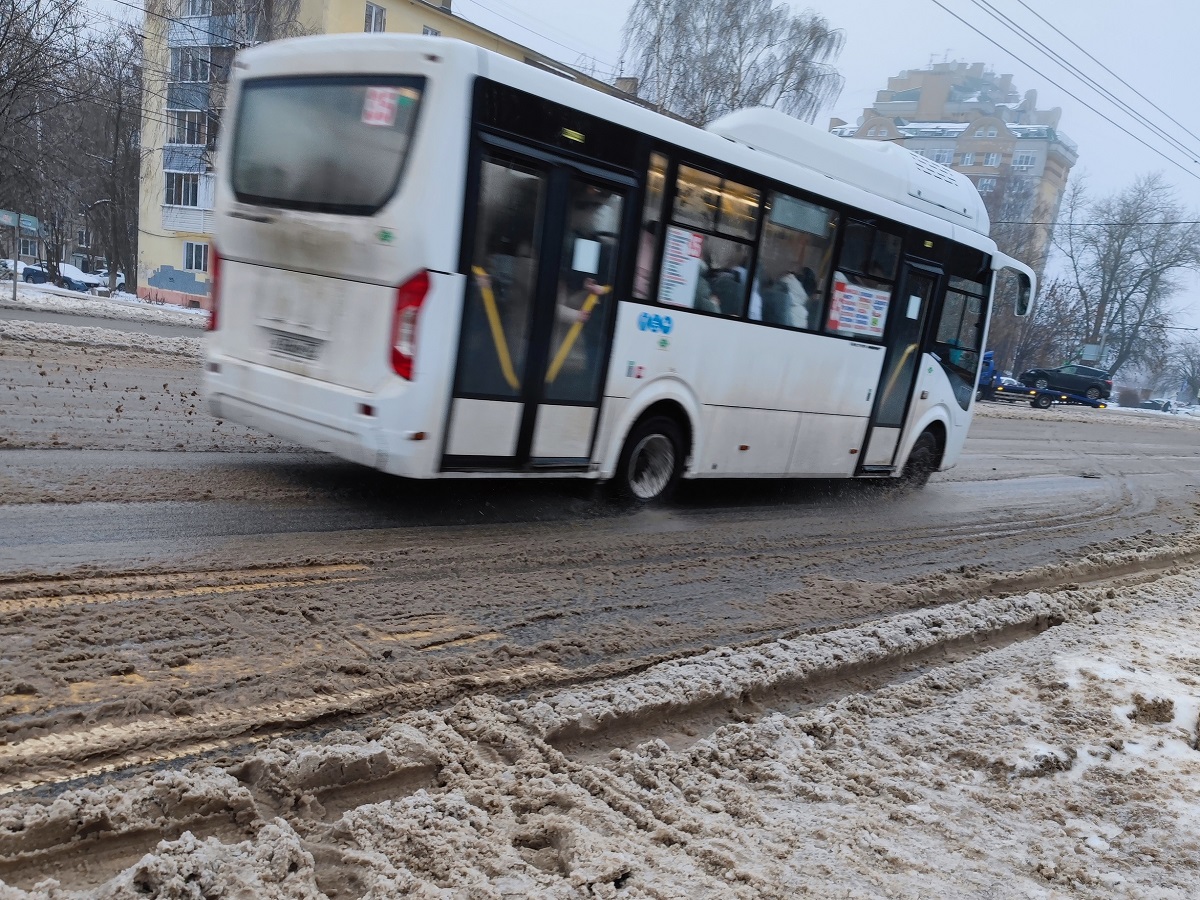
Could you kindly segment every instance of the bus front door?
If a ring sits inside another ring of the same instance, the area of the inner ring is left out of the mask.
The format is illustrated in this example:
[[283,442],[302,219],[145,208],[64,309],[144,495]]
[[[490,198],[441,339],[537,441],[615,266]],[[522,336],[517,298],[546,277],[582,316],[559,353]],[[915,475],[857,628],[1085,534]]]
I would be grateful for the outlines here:
[[484,152],[478,167],[474,232],[466,259],[469,263],[454,387],[442,462],[443,470],[584,470],[590,462],[615,313],[614,288],[629,185],[557,160]]
[[939,270],[911,262],[905,264],[897,293],[898,302],[894,299],[886,328],[887,347],[876,395],[868,437],[860,472],[880,472],[892,469],[901,462],[896,459],[906,416],[917,375],[924,324],[937,291],[941,274]]

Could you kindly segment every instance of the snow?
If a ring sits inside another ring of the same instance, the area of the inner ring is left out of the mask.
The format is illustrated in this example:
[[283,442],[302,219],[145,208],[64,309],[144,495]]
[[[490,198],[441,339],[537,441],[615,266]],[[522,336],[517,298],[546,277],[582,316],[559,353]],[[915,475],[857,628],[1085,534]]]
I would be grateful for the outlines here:
[[0,308],[20,309],[136,321],[186,325],[202,329],[207,321],[208,311],[177,306],[150,303],[131,294],[119,293],[109,297],[98,297],[58,288],[47,284],[31,285],[19,282],[16,303],[12,300],[11,283],[0,284]]
[[[1186,567],[1147,575],[1142,582],[951,602],[850,627],[661,663],[635,675],[509,700],[480,694],[446,709],[400,715],[371,729],[265,741],[247,755],[202,760],[50,792],[0,796],[0,900],[99,898],[469,898],[990,898],[1190,898],[1200,875],[1200,574]],[[1135,425],[1145,411],[1060,408],[1044,411],[982,403],[979,414],[1002,417],[1078,416]],[[74,300],[23,290],[24,304],[69,304],[91,316],[113,311],[112,301]],[[8,872],[28,872],[37,847],[67,846],[35,876],[5,883]],[[106,340],[106,330],[41,325],[53,340]],[[104,848],[143,846],[137,861],[108,872]],[[136,315],[181,315],[179,311],[126,302],[120,308]],[[1125,560],[1130,571],[1162,565],[1148,555]]]

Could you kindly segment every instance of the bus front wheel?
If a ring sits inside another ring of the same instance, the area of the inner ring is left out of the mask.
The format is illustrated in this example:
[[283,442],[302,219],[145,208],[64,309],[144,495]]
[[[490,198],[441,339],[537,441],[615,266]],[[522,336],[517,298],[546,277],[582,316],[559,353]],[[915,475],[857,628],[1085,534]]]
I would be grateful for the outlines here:
[[924,487],[938,465],[938,443],[935,437],[928,431],[921,434],[915,442],[899,478],[903,489],[914,489]]
[[616,492],[622,497],[641,503],[648,503],[667,500],[674,491],[682,473],[685,453],[682,432],[677,422],[666,416],[657,415],[638,422],[631,431],[622,450],[614,480]]

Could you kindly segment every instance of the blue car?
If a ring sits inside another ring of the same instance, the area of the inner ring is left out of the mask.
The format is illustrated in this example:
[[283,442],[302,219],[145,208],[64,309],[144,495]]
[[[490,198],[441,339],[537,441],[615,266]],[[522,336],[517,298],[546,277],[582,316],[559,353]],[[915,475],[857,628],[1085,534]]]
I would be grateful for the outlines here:
[[36,266],[26,265],[23,270],[22,279],[28,283],[39,284],[46,283],[50,280],[47,272],[43,269]]

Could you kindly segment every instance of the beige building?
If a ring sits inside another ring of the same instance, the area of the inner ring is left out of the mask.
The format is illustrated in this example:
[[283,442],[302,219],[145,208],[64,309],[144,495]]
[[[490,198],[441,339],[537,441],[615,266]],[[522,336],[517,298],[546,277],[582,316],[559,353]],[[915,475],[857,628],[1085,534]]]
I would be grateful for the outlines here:
[[[1053,222],[1058,213],[1070,170],[1078,159],[1077,146],[1058,129],[1061,109],[1038,110],[1035,90],[1021,95],[1012,84],[1012,77],[987,71],[983,64],[942,63],[889,78],[887,90],[879,91],[874,105],[864,110],[857,125],[834,119],[830,131],[838,136],[892,141],[967,175],[975,183],[987,206],[996,234],[998,222]],[[1034,229],[1032,243],[1022,255],[1041,273],[1051,235],[1047,224]]]
[[[236,49],[288,34],[371,32],[430,34],[461,39],[613,94],[617,89],[454,15],[448,0],[147,0],[144,32],[146,37],[145,94],[142,145],[147,151],[141,180],[137,291],[142,298],[193,307],[207,306],[210,234],[212,230],[214,194],[213,151],[222,108],[226,76]],[[264,30],[263,10],[272,9],[277,20]]]

